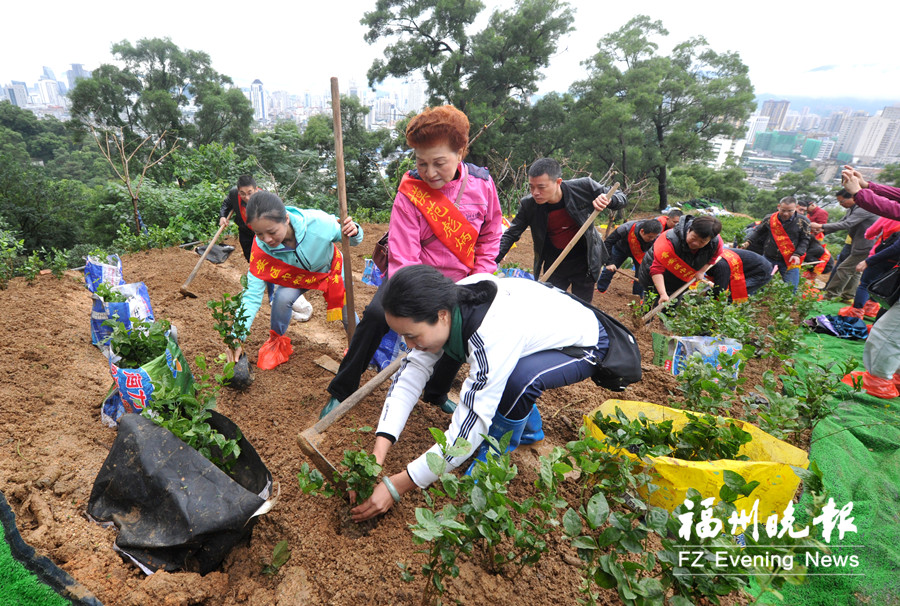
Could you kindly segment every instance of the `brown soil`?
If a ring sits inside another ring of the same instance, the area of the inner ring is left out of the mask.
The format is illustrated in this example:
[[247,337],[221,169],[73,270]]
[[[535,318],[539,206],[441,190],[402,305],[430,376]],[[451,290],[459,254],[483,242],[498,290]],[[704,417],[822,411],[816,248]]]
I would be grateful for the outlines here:
[[[290,361],[271,371],[255,370],[255,382],[247,392],[222,391],[217,409],[238,424],[282,488],[276,507],[260,519],[249,542],[234,549],[219,571],[202,577],[192,573],[158,573],[148,578],[111,551],[116,532],[86,520],[85,510],[93,482],[117,434],[100,423],[100,405],[111,383],[106,361],[90,342],[89,321],[91,302],[80,273],[70,271],[61,281],[44,274],[31,286],[18,277],[0,295],[0,334],[4,334],[3,369],[0,378],[0,488],[16,513],[18,527],[26,541],[65,570],[106,605],[175,605],[403,604],[419,602],[424,588],[421,576],[409,584],[401,580],[398,563],[406,563],[417,572],[424,559],[412,542],[407,525],[414,521],[414,508],[425,505],[421,493],[412,492],[367,533],[348,525],[345,503],[301,494],[295,477],[306,459],[297,445],[297,435],[317,421],[332,374],[312,362],[323,354],[339,360],[347,342],[339,323],[325,324],[324,301],[317,292],[307,296],[316,311],[309,323],[293,323],[288,331],[296,350]],[[236,291],[246,264],[238,249],[224,265],[205,264],[190,288],[199,298],[183,298],[178,289],[199,258],[194,252],[173,248],[128,255],[123,260],[126,281],[145,281],[157,317],[169,319],[178,329],[179,341],[189,361],[200,353],[214,359],[223,349],[205,302]],[[485,572],[475,561],[462,560],[459,578],[449,581],[446,597],[462,604],[511,603],[526,595],[530,603],[575,604],[580,581],[574,550],[559,540],[536,567],[525,569],[515,580]],[[540,402],[549,447],[575,439],[582,416],[610,397],[664,403],[677,384],[670,374],[652,365],[650,328],[635,329],[644,357],[644,379],[619,395],[597,388],[590,381],[546,393]],[[332,461],[339,461],[345,448],[371,448],[374,435],[350,430],[376,423],[385,391],[383,386],[328,430],[321,450]],[[433,443],[428,427],[446,428],[449,418],[433,406],[420,405],[411,416],[402,440],[392,449],[384,471],[394,473]],[[630,283],[618,276],[607,294],[595,296],[594,303],[630,324]],[[534,449],[521,449],[512,456],[520,471],[516,491],[525,495],[533,484],[537,455]],[[371,244],[353,249],[355,304],[360,315],[375,289],[359,283],[364,253],[371,253]],[[293,555],[277,574],[268,577],[260,572],[280,540],[287,540]],[[268,336],[268,306],[261,307],[246,348],[255,363],[256,351]],[[531,266],[531,241],[528,233],[506,259]],[[367,243],[376,242],[386,226],[365,225]],[[758,384],[761,370],[750,367],[748,385]],[[620,603],[612,591],[602,596],[610,604]]]

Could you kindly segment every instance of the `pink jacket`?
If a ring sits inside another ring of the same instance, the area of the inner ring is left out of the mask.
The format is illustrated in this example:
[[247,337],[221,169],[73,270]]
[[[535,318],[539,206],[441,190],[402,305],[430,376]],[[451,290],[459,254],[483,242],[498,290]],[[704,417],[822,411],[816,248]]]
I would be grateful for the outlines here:
[[[425,264],[433,266],[455,282],[474,273],[493,273],[497,268],[496,261],[502,229],[502,216],[496,187],[487,170],[467,163],[461,163],[458,169],[462,177],[445,185],[441,191],[451,202],[455,202],[462,180],[466,179],[466,188],[458,205],[462,213],[479,234],[476,242],[474,256],[474,268],[470,271],[434,234],[425,218],[406,196],[398,192],[392,208],[389,227],[389,274],[407,265]],[[413,176],[418,177],[416,171],[409,171]]]

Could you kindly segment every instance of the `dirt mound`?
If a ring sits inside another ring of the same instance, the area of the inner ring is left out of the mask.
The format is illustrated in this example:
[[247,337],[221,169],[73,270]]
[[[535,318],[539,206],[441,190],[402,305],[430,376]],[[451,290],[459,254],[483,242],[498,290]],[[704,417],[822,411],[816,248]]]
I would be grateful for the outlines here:
[[[281,604],[400,604],[420,601],[423,580],[403,583],[397,563],[408,563],[416,572],[423,561],[406,528],[425,499],[412,492],[367,534],[347,523],[346,508],[337,501],[301,495],[295,477],[306,458],[297,446],[297,434],[314,423],[327,398],[326,387],[333,375],[312,362],[323,354],[339,360],[347,344],[340,323],[325,324],[325,305],[320,293],[307,296],[316,311],[309,323],[293,323],[288,332],[296,350],[290,361],[272,371],[255,371],[255,382],[247,392],[223,391],[217,409],[238,424],[282,487],[278,504],[256,525],[250,542],[232,551],[220,571],[203,577],[189,573],[142,575],[135,566],[124,563],[110,548],[116,533],[86,520],[85,509],[92,485],[116,434],[100,423],[100,405],[111,383],[107,364],[89,337],[90,296],[79,273],[70,272],[61,281],[45,275],[29,286],[19,277],[0,293],[0,328],[4,337],[3,369],[0,373],[0,488],[14,509],[23,538],[109,605],[180,604]],[[189,287],[199,298],[184,298],[178,291],[199,257],[189,250],[174,248],[127,255],[123,260],[126,281],[146,283],[156,315],[177,325],[180,343],[189,361],[201,353],[212,359],[223,350],[205,302],[237,290],[246,264],[239,250],[223,265],[206,264]],[[526,596],[533,603],[575,604],[580,580],[573,549],[561,542],[536,567],[525,569],[515,580],[489,575],[472,563],[464,561],[459,578],[450,581],[447,597],[468,604],[507,603]],[[664,403],[675,379],[650,364],[650,332],[645,328],[637,333],[645,359],[645,379],[622,394],[612,394],[587,382],[546,393],[541,402],[548,445],[561,445],[575,438],[583,414],[613,396]],[[376,424],[385,392],[383,386],[328,431],[323,453],[336,462],[345,448],[372,447],[374,433],[349,430]],[[420,405],[414,410],[402,439],[392,450],[385,471],[393,474],[433,443],[427,428],[448,426],[448,417],[434,406]],[[365,225],[367,243],[353,250],[356,306],[360,315],[375,289],[359,283],[364,259],[387,226]],[[629,311],[630,283],[617,277],[608,293],[596,296],[594,303],[616,316]],[[527,492],[534,481],[535,452],[523,448],[513,456],[519,466],[521,491]],[[268,337],[268,307],[264,304],[253,326],[247,349],[254,363],[257,349]],[[276,543],[287,539],[293,555],[273,577],[261,573]],[[531,242],[527,234],[506,259],[531,266]],[[619,603],[611,592],[608,603]]]

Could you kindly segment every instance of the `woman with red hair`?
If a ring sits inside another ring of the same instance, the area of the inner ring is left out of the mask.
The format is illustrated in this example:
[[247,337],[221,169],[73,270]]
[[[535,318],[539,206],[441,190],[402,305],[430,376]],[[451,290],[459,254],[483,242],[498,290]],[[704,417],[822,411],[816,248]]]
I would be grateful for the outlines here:
[[[502,226],[502,216],[496,187],[487,169],[464,162],[469,142],[469,121],[463,112],[450,105],[425,109],[410,121],[406,130],[406,141],[415,154],[416,168],[404,174],[392,208],[389,229],[388,275],[410,265],[430,265],[455,282],[472,274],[495,272]],[[379,288],[364,313],[338,371],[328,388],[331,397],[322,412],[322,416],[358,389],[362,375],[389,327],[385,319]],[[431,379],[425,388],[422,399],[452,413],[456,405],[447,396],[451,384],[461,366],[460,362],[444,356],[436,365]]]

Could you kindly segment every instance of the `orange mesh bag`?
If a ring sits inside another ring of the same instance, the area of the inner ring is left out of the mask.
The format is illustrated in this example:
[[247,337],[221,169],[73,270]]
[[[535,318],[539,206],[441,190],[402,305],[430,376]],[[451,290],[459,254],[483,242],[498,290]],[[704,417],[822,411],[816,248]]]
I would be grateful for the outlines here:
[[270,330],[270,336],[267,342],[261,346],[258,354],[257,367],[264,370],[272,369],[287,361],[293,352],[290,337],[284,335],[280,335],[273,330]]

